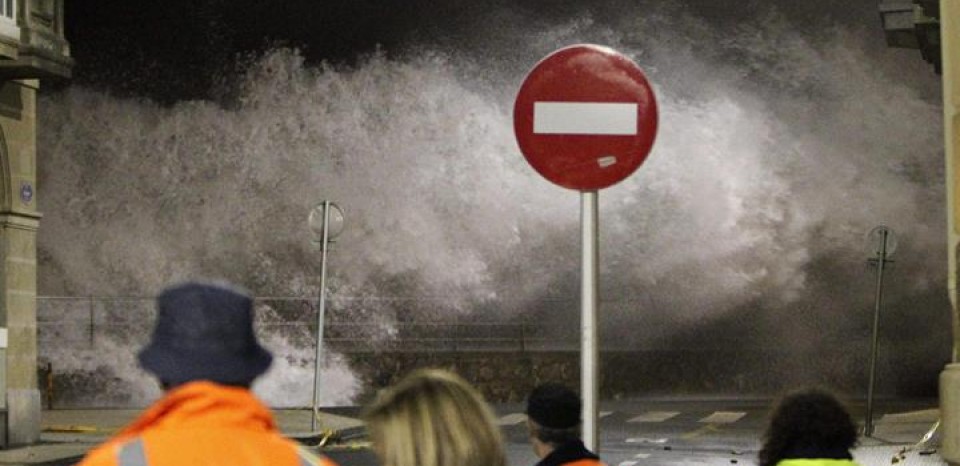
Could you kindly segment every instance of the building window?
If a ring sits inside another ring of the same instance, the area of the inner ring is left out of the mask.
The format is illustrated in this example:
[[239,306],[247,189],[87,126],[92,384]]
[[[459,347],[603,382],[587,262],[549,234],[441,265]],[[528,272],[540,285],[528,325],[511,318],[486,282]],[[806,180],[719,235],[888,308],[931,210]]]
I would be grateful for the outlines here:
[[14,0],[0,0],[0,19],[14,21],[16,21],[15,10],[15,4]]
[[17,13],[18,4],[21,0],[0,0],[0,36],[2,36],[19,41],[20,39],[20,31],[18,26]]

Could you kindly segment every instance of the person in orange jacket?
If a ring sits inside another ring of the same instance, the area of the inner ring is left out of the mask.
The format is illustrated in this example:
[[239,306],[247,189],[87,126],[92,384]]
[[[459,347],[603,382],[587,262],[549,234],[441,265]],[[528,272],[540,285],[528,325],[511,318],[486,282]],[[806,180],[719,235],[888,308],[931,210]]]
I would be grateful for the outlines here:
[[228,284],[187,282],[167,289],[157,297],[157,322],[151,341],[138,355],[141,366],[157,377],[165,391],[165,395],[115,436],[88,453],[78,466],[179,466],[225,464],[236,466],[270,465],[293,466],[337,466],[327,458],[316,456],[281,435],[270,410],[250,392],[251,383],[266,371],[272,362],[272,355],[256,341],[252,321],[252,299],[247,293]]
[[557,383],[545,383],[536,387],[529,395],[526,408],[528,432],[534,452],[540,460],[535,466],[604,466],[599,457],[587,449],[581,439],[581,401],[579,396],[569,388]]

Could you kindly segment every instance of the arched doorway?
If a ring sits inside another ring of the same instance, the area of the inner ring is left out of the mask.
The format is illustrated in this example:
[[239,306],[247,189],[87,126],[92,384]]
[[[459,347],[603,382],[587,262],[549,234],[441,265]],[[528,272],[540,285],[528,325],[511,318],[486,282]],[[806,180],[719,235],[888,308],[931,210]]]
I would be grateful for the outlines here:
[[36,322],[37,254],[36,242],[40,216],[36,209],[35,187],[36,177],[36,93],[38,82],[29,80],[9,80],[0,83],[0,420],[6,431],[6,439],[0,438],[0,446],[31,444],[39,441],[41,400],[37,379],[37,327]]

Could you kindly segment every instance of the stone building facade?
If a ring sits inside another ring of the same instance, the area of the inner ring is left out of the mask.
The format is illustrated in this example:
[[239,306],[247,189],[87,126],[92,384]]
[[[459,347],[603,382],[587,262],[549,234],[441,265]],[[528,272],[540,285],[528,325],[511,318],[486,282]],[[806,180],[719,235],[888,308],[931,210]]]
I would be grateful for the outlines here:
[[48,78],[69,78],[73,62],[63,28],[63,0],[0,0],[0,362],[0,423],[0,446],[29,444],[39,441],[41,402],[37,379],[36,296],[37,270],[37,232],[41,216],[37,209],[36,96],[41,80]]

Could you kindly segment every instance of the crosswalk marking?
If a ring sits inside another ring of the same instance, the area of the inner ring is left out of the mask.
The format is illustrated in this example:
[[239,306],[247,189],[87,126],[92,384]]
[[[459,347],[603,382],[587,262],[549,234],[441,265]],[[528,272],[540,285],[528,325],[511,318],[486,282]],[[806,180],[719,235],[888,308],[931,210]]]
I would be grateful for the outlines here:
[[[500,425],[514,425],[522,423],[526,421],[527,417],[526,413],[510,413],[499,418],[498,423]],[[613,411],[601,411],[597,414],[599,418],[603,418],[613,414]]]
[[650,457],[651,455],[647,453],[638,453],[634,455],[634,458],[641,459],[645,459]]
[[635,438],[627,438],[624,443],[642,443],[663,444],[669,440],[666,438],[650,438],[639,437]]
[[[628,423],[657,423],[666,421],[678,416],[683,413],[678,411],[648,411],[631,418],[626,421]],[[721,411],[716,411],[709,415],[698,420],[699,423],[708,424],[728,424],[736,422],[745,416],[747,412]],[[498,419],[498,424],[502,426],[521,424],[526,421],[527,417],[525,413],[510,413],[503,416]],[[597,417],[602,418],[610,416],[615,411],[600,411]]]
[[514,425],[519,424],[526,421],[527,417],[525,413],[512,413],[501,417],[498,421],[498,425]]
[[634,466],[639,463],[636,461],[623,461],[619,463],[619,466]]
[[700,428],[682,435],[681,438],[687,440],[693,439],[704,435],[710,433],[717,432],[722,429],[715,424],[711,423]]
[[699,420],[698,423],[723,424],[729,424],[737,421],[747,414],[744,412],[718,411],[706,417]]
[[630,419],[626,422],[633,423],[644,423],[663,422],[680,414],[680,412],[672,411],[649,411],[645,413]]

